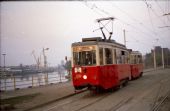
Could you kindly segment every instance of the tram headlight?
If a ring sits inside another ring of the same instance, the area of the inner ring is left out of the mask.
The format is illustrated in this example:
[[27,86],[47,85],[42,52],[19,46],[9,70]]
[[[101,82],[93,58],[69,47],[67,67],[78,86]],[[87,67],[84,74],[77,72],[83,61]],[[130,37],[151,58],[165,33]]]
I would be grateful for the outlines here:
[[87,76],[85,75],[83,75],[83,79],[87,79]]

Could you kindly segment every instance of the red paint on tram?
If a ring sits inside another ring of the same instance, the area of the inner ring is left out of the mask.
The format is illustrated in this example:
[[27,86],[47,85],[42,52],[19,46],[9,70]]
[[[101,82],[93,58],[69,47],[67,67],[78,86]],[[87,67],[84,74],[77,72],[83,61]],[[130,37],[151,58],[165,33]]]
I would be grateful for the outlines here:
[[[128,64],[118,64],[120,65],[115,64],[115,65],[96,66],[86,66],[79,67],[77,68],[81,68],[81,72],[79,72],[75,73],[75,67],[72,68],[72,72],[73,84],[74,85],[76,89],[80,89],[86,87],[86,86],[90,87],[93,86],[97,87],[99,86],[105,89],[107,89],[120,85],[120,82],[124,80],[128,80],[131,79],[131,74],[130,65]],[[86,76],[88,78],[86,78],[82,76]]]

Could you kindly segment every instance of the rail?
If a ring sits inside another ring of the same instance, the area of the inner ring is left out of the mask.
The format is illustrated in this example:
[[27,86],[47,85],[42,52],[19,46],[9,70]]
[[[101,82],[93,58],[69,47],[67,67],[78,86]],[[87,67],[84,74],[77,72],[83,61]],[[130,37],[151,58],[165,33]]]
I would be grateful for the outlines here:
[[26,88],[30,88],[46,85],[50,84],[54,84],[68,81],[68,80],[65,76],[65,74],[55,74],[47,73],[45,74],[39,74],[33,75],[17,76],[9,76],[11,77],[4,76],[0,78],[0,84],[1,82],[0,91],[16,90]]

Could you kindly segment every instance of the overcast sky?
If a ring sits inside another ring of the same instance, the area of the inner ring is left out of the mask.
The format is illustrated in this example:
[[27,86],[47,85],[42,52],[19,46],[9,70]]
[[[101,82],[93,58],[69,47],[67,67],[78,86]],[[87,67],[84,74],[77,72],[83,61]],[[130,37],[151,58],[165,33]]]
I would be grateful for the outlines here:
[[170,13],[170,1],[167,0],[163,1],[146,1],[148,2],[140,1],[111,1],[113,2],[105,1],[93,1],[84,2],[86,1],[60,2],[49,1],[25,2],[0,2],[1,7],[0,14],[0,23],[1,51],[1,64],[3,67],[3,58],[2,54],[5,53],[6,55],[6,65],[17,65],[22,64],[26,65],[35,64],[35,61],[31,53],[34,49],[36,56],[42,54],[42,48],[50,48],[46,52],[48,64],[51,66],[55,66],[60,63],[61,59],[63,61],[65,56],[71,57],[71,43],[81,41],[82,38],[87,37],[91,37],[102,36],[101,32],[98,30],[94,32],[92,31],[98,28],[98,24],[94,21],[99,18],[112,16],[115,17],[113,30],[113,34],[112,39],[114,39],[118,42],[123,44],[123,29],[126,29],[127,47],[139,51],[143,54],[150,52],[151,48],[156,45],[161,45],[162,47],[166,47],[170,48],[170,26],[170,15],[162,16],[166,14]]

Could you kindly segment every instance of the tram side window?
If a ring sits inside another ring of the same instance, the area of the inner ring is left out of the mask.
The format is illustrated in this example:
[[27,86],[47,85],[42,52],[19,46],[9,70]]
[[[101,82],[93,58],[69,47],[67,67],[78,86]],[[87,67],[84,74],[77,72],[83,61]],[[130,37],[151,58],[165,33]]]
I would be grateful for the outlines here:
[[112,50],[109,48],[105,48],[105,58],[106,64],[112,64],[113,63],[112,58]]
[[135,62],[135,56],[133,55],[131,55],[131,64],[134,64]]
[[121,51],[121,63],[124,64],[125,62],[125,51]]
[[99,48],[99,53],[100,61],[100,65],[103,65],[103,48]]
[[136,56],[134,54],[134,59],[133,64],[136,64]]
[[129,63],[129,56],[128,52],[125,52],[125,62],[126,64]]
[[112,63],[117,64],[117,60],[116,49],[114,49],[113,52],[113,60],[114,62]]
[[142,63],[142,56],[140,55],[138,55],[139,63]]

